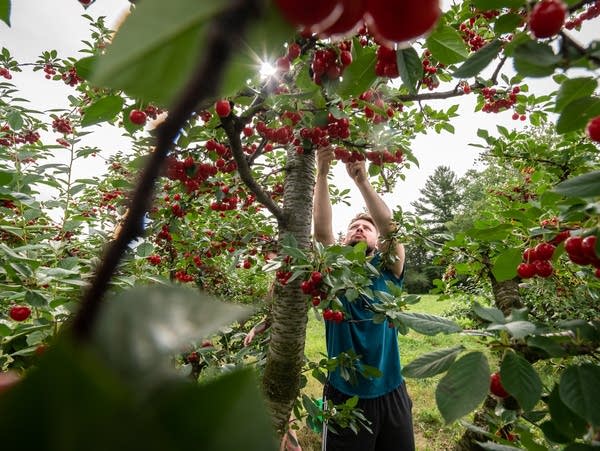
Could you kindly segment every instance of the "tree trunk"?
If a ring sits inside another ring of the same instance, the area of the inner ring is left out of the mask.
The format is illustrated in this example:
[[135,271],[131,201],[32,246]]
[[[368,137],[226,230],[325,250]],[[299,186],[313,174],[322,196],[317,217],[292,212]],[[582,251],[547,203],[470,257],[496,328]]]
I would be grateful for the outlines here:
[[[274,425],[280,436],[287,428],[288,420],[299,391],[301,370],[304,362],[304,354],[308,305],[306,297],[299,288],[301,280],[297,279],[284,286],[276,284],[272,312],[271,337],[269,345],[263,379],[263,387],[267,403],[272,415]],[[309,249],[311,244],[311,229],[313,193],[315,181],[314,168],[315,162],[314,153],[299,155],[292,148],[288,152],[283,202],[284,218],[279,224],[279,243],[288,234],[294,236],[300,249]]]
[[513,308],[522,308],[523,304],[518,289],[518,280],[514,279],[498,282],[490,272],[490,277],[494,299],[495,306],[501,310],[506,315],[510,314]]

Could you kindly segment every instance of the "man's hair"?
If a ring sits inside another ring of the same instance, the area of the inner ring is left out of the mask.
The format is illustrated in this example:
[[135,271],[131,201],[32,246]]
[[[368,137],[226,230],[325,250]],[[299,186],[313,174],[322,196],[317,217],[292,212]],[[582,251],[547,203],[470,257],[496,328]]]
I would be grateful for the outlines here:
[[369,222],[374,226],[376,231],[379,232],[378,228],[370,214],[365,212],[362,212],[358,214],[349,222],[348,227],[358,220],[365,220]]

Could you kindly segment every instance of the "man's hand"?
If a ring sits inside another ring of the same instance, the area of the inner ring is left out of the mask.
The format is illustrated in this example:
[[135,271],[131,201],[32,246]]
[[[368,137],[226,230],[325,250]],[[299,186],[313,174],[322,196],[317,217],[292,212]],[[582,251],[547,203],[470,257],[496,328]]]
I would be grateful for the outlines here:
[[334,158],[334,153],[332,148],[329,146],[327,147],[322,147],[317,150],[316,158],[317,160],[317,171],[322,174],[328,174],[330,166]]
[[348,173],[357,185],[360,185],[368,180],[366,169],[365,161],[358,161],[346,163],[346,168]]

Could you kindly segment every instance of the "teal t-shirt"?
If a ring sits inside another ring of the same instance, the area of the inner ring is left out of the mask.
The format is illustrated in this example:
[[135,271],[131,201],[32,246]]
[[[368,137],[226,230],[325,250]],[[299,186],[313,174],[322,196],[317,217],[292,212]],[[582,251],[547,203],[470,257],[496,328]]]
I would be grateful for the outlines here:
[[[379,377],[365,377],[358,373],[355,385],[343,379],[338,368],[329,374],[329,381],[337,390],[351,396],[357,395],[361,398],[373,398],[381,396],[395,389],[403,383],[397,337],[397,331],[395,327],[390,327],[387,320],[378,324],[371,321],[373,313],[365,307],[364,301],[360,298],[350,303],[345,297],[341,299],[349,318],[339,323],[331,321],[326,321],[326,344],[329,358],[337,357],[340,353],[352,350],[359,356],[361,363],[378,368],[383,374]],[[402,277],[398,278],[388,269],[378,268],[380,273],[378,277],[374,278],[370,287],[374,291],[388,292],[386,281],[390,281],[401,286],[403,281],[404,271]],[[372,266],[378,267],[381,261],[381,256],[378,252],[371,261]],[[370,303],[380,302],[375,298]]]

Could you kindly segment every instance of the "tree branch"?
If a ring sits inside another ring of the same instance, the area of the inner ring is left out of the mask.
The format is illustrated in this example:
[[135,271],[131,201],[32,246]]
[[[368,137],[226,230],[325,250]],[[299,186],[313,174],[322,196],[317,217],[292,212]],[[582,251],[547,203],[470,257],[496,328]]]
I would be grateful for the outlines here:
[[280,223],[284,221],[284,212],[263,189],[256,181],[252,175],[250,168],[242,149],[242,145],[240,137],[241,129],[245,124],[232,114],[220,120],[229,140],[233,156],[236,162],[239,175],[242,180],[249,189],[256,195],[256,199],[270,211]]
[[199,63],[193,77],[179,96],[165,121],[157,130],[156,147],[141,175],[130,202],[129,211],[119,234],[108,246],[101,262],[94,275],[91,285],[84,294],[80,308],[72,324],[72,333],[76,339],[83,341],[90,339],[92,328],[100,310],[101,302],[108,288],[110,280],[131,241],[142,235],[144,231],[144,216],[151,206],[155,182],[159,175],[165,159],[172,146],[174,141],[180,130],[199,104],[209,98],[216,96],[229,58],[243,36],[249,23],[262,12],[261,0],[237,0],[232,2],[231,6],[215,17],[209,29],[205,47],[206,55]]

